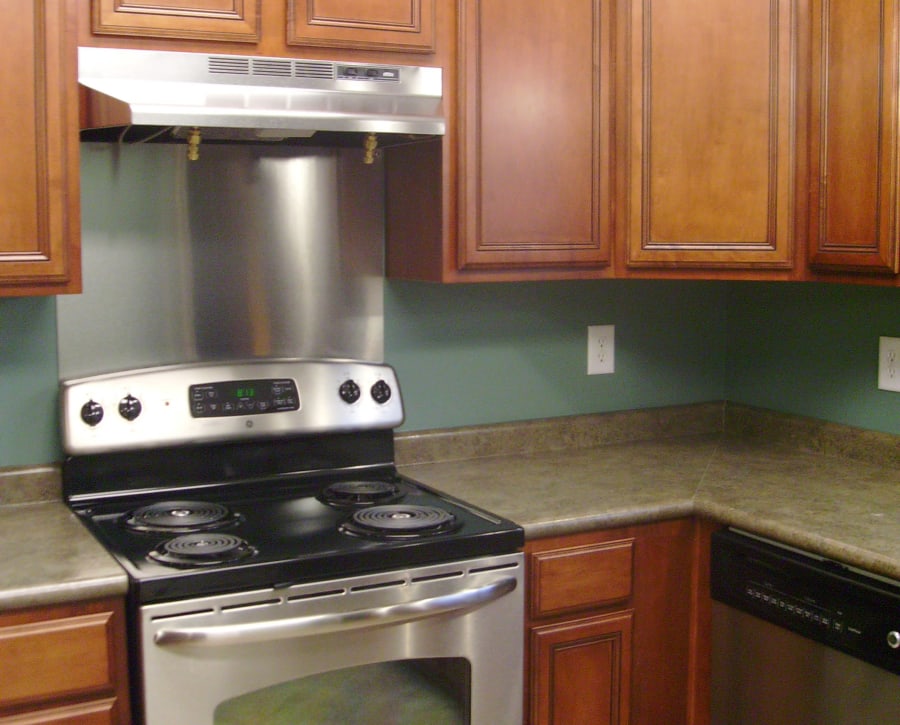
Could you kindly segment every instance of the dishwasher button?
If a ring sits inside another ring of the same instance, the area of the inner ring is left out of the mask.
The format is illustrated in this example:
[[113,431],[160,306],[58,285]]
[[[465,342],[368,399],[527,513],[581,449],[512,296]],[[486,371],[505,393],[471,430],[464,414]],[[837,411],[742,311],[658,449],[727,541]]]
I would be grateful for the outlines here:
[[888,646],[894,649],[900,648],[900,634],[896,631],[890,631],[887,636],[887,642]]

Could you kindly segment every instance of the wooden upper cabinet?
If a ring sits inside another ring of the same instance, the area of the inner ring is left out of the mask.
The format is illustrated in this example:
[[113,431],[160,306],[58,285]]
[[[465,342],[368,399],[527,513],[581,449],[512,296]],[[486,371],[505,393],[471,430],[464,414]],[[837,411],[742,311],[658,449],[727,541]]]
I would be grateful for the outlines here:
[[430,53],[435,49],[435,0],[288,0],[287,45],[310,45],[353,48],[361,48]]
[[609,263],[611,228],[610,189],[612,179],[610,105],[612,100],[610,7],[606,0],[527,0],[464,0],[461,28],[461,134],[458,265],[461,270],[603,266]]
[[809,261],[814,268],[898,273],[898,98],[898,66],[900,62],[898,0],[812,0],[812,72]]
[[797,45],[794,1],[748,2],[741,0],[628,0],[619,20],[621,53],[619,65],[622,104],[617,112],[622,131],[618,163],[623,164],[619,229],[629,267],[786,268],[793,264],[796,137],[795,73]]
[[260,5],[263,0],[92,0],[92,31],[98,34],[238,42],[257,42],[260,38]]
[[0,296],[51,294],[81,291],[80,264],[79,172],[75,33],[71,1],[38,0],[30,3],[3,3],[0,7],[0,33],[4,42],[0,44],[0,88],[8,101],[0,118],[0,140],[5,151],[0,171]]

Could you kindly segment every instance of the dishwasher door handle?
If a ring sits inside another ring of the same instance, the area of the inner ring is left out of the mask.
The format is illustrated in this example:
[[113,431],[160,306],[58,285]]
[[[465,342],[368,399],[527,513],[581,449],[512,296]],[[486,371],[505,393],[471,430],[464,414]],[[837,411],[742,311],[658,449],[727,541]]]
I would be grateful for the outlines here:
[[445,614],[466,612],[487,604],[515,590],[517,583],[516,578],[508,577],[477,588],[467,588],[450,594],[409,602],[347,612],[323,614],[236,624],[178,628],[163,628],[154,634],[153,641],[158,646],[190,645],[195,646],[222,646],[264,642],[405,623]]

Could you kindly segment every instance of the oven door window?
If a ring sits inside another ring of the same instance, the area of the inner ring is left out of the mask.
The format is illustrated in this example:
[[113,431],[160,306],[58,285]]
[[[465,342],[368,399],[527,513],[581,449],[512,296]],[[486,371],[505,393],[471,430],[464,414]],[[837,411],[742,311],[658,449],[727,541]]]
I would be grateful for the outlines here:
[[471,673],[468,661],[463,658],[435,658],[396,661],[357,666],[300,678],[251,692],[222,702],[215,710],[214,725],[256,725],[261,722],[270,725],[402,725],[467,725],[470,721],[469,697]]

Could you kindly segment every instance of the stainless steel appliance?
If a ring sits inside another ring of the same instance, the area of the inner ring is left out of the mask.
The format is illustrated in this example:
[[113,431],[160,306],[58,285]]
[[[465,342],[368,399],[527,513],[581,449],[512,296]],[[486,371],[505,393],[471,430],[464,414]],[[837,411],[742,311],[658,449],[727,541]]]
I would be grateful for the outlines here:
[[711,584],[713,600],[712,721],[715,725],[882,725],[900,722],[900,583],[863,574],[833,561],[730,530],[713,534]]
[[443,134],[446,126],[441,114],[442,76],[441,68],[251,56],[83,47],[78,52],[79,81],[84,90],[83,105],[89,127],[151,125],[189,137],[192,129],[198,129],[202,137],[235,140],[266,140],[310,136],[319,131],[428,135]]
[[277,359],[167,366],[63,381],[61,388],[63,435],[68,455],[62,467],[66,502],[128,572],[135,720],[150,725],[234,725],[238,723],[408,723],[493,725],[522,722],[523,531],[519,526],[399,475],[393,460],[393,429],[404,419],[399,386],[390,366],[359,361]]

